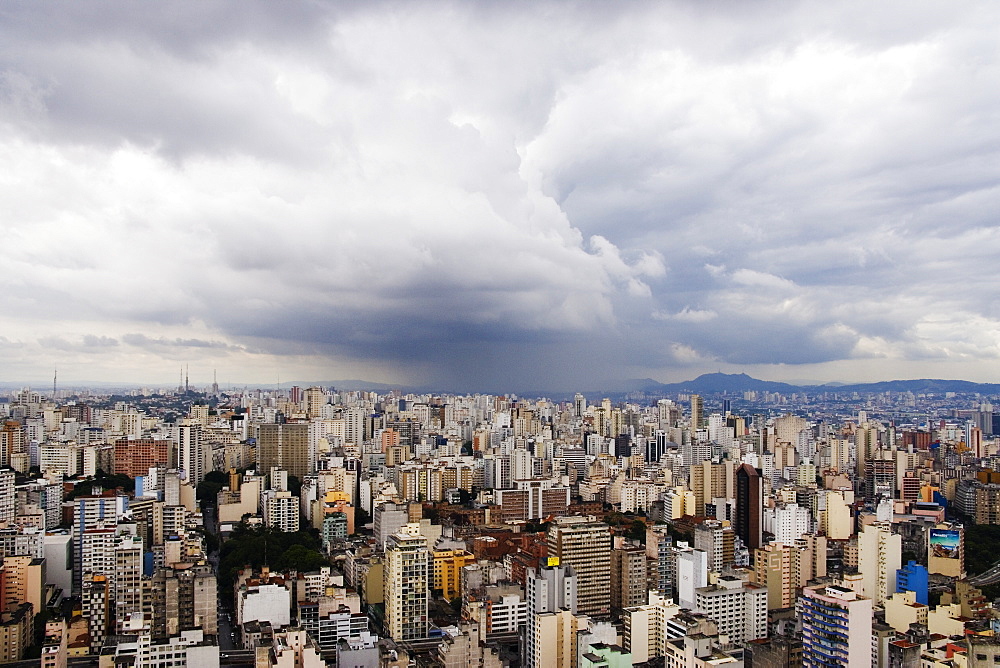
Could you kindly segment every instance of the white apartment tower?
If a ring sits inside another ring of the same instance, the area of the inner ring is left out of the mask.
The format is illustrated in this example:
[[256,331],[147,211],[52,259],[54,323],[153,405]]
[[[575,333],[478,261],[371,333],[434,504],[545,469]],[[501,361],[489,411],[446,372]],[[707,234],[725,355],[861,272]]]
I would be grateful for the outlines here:
[[14,470],[0,470],[0,523],[12,522],[15,515],[15,475]]
[[811,516],[808,509],[793,503],[775,509],[773,523],[774,542],[785,544],[791,544],[803,535],[811,533]]
[[865,527],[858,537],[858,569],[861,574],[865,596],[871,599],[875,605],[880,605],[896,591],[896,571],[902,567],[902,537],[892,533],[891,522],[877,522]]
[[267,495],[264,505],[264,515],[265,525],[276,529],[282,532],[296,532],[300,529],[299,506],[299,498],[294,496],[288,491],[277,491]]
[[204,443],[203,433],[201,424],[183,424],[177,427],[178,468],[185,472],[187,482],[193,485],[197,485],[202,482],[207,472],[211,470],[210,453],[210,446]]
[[716,622],[720,633],[728,635],[731,642],[736,644],[767,637],[767,621],[768,611],[766,587],[752,584],[748,584],[737,578],[721,577],[716,585],[695,589],[696,609],[705,613]]

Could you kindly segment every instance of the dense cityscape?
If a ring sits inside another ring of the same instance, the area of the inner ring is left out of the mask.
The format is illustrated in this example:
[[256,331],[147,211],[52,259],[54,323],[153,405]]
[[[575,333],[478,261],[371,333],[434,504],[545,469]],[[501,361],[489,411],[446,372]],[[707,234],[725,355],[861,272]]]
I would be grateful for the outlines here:
[[775,667],[1000,668],[1000,408],[1000,243],[999,2],[759,0],[752,2],[197,0],[154,2],[0,2],[0,664],[17,668],[624,668]]
[[999,656],[1000,562],[995,548],[1000,520],[1000,475],[992,397],[985,394],[839,391],[834,387],[785,394],[752,390],[660,396],[637,390],[616,400],[580,394],[562,399],[345,390],[317,386],[233,391],[189,386],[121,392],[16,389],[0,400],[1,661],[44,666],[296,666],[393,667],[416,666],[980,666]]

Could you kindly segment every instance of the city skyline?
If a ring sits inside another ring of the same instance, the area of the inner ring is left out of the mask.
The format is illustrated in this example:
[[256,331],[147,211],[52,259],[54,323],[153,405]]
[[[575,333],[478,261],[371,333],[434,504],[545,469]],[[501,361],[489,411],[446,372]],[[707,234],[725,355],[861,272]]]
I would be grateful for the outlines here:
[[260,384],[316,378],[354,378],[389,384],[466,389],[592,390],[629,377],[673,383],[715,370],[777,381],[860,382],[904,378],[952,378],[986,382],[996,379],[1000,347],[996,276],[986,268],[1000,245],[994,221],[1000,172],[994,27],[1000,8],[969,3],[794,3],[532,4],[174,4],[134,11],[121,3],[19,5],[2,10],[0,58],[0,143],[3,147],[0,364],[7,378],[45,385],[57,367],[61,382],[170,383],[189,364],[192,384]]

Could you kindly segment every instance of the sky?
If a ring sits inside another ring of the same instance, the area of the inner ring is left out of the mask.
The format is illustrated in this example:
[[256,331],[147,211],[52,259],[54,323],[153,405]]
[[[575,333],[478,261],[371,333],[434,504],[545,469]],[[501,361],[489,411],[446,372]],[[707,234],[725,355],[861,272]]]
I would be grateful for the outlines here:
[[1000,4],[971,2],[691,2],[337,2],[4,3],[0,14],[0,381],[96,381],[175,384],[186,365],[193,384],[235,384],[355,378],[460,391],[599,389],[633,377],[675,382],[718,370],[769,379],[855,382],[926,377],[996,381],[1000,370],[1000,231],[1000,63],[996,33]]

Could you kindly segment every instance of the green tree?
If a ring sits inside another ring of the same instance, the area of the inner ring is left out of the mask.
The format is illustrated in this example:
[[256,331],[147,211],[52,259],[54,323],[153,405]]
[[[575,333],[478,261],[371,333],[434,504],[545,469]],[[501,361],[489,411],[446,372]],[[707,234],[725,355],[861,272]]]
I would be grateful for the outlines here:
[[208,472],[204,477],[204,480],[215,483],[219,483],[223,485],[228,485],[229,481],[229,477],[227,473],[213,470]]
[[[318,531],[280,532],[268,527],[250,526],[241,522],[221,547],[219,564],[220,586],[225,595],[232,593],[235,578],[239,570],[247,566],[257,569],[265,565],[274,570],[282,570],[289,567],[286,554],[296,546],[316,554],[325,566],[328,562],[319,551],[321,543]],[[297,566],[309,566],[308,570],[315,570],[320,561],[316,559],[309,560],[303,556],[302,550],[297,549],[292,552],[292,558]]]
[[642,520],[636,520],[633,521],[626,536],[631,540],[638,540],[641,544],[645,545],[646,537],[646,523]]
[[293,569],[300,572],[308,572],[317,570],[322,567],[329,565],[329,560],[323,555],[300,544],[296,544],[286,550],[279,561],[281,570],[289,570]]
[[358,505],[355,509],[355,525],[356,531],[371,521],[371,515],[363,508]]
[[198,484],[196,491],[196,497],[198,501],[207,506],[215,506],[217,503],[218,493],[222,490],[225,485],[212,481],[204,480]]

